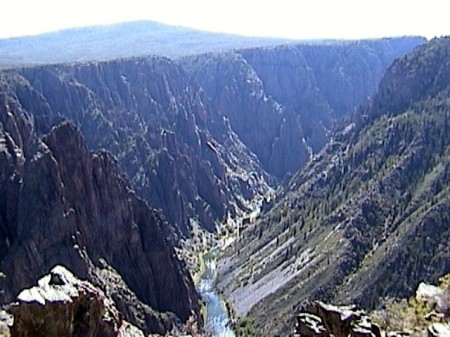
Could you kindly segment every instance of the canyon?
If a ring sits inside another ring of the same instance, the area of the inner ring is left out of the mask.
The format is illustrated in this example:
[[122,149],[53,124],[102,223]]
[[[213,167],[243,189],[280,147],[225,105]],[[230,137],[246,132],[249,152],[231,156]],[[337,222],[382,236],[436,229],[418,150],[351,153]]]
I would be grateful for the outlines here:
[[[433,281],[448,271],[448,230],[448,157],[448,38],[427,42],[419,36],[389,39],[308,43],[265,42],[262,47],[234,48],[229,47],[173,56],[163,50],[161,56],[116,55],[114,51],[107,57],[71,58],[59,64],[34,65],[57,61],[26,61],[24,67],[10,66],[0,72],[0,272],[0,302],[5,305],[57,265],[64,265],[71,273],[98,288],[129,323],[146,333],[181,333],[190,324],[203,325],[202,302],[191,275],[192,267],[186,259],[198,253],[188,250],[209,238],[234,238],[218,261],[217,289],[224,294],[240,322],[250,319],[256,336],[288,335],[295,312],[306,299],[331,300],[343,304],[352,302],[373,309],[384,296],[408,296],[422,278]],[[419,252],[410,248],[419,245],[425,248]]]
[[[404,298],[410,296],[421,281],[435,282],[450,269],[447,243],[449,234],[448,163],[448,122],[450,110],[448,105],[449,73],[449,38],[434,40],[397,60],[388,68],[372,101],[350,119],[348,124],[334,134],[323,150],[290,180],[270,209],[245,232],[233,251],[228,251],[221,267],[219,286],[241,315],[253,317],[258,336],[268,333],[288,334],[291,315],[309,298],[343,304],[358,304],[367,309],[373,309],[381,305],[384,298]],[[277,312],[278,320],[272,320],[273,312]]]

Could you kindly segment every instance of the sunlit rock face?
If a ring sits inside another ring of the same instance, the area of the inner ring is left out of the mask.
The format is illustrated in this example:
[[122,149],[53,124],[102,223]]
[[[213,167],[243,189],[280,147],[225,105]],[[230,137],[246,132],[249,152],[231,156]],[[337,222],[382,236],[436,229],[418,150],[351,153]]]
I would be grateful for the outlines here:
[[39,280],[37,285],[21,291],[13,305],[8,308],[12,314],[13,322],[9,328],[11,336],[17,337],[36,336],[62,337],[81,336],[116,337],[122,336],[135,337],[144,337],[143,332],[124,320],[122,315],[117,309],[115,305],[102,290],[85,281],[80,280],[64,267],[59,265],[54,267],[50,272]]

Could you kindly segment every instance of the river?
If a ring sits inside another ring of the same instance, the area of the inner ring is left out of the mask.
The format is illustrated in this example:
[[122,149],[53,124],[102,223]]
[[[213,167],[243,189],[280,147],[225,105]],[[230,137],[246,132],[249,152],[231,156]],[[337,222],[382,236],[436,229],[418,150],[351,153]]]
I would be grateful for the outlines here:
[[230,321],[225,304],[220,295],[215,287],[215,282],[217,274],[216,269],[216,255],[214,251],[204,256],[205,269],[198,285],[198,290],[206,304],[206,311],[205,330],[214,337],[235,337],[235,334],[230,326]]

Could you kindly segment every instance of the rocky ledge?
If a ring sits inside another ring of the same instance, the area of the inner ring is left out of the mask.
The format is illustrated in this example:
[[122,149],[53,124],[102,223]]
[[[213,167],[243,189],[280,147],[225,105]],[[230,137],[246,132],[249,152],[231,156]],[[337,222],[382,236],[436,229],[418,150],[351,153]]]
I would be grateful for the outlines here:
[[5,320],[0,324],[3,335],[15,337],[25,337],[32,336],[36,337],[53,336],[64,337],[87,336],[110,337],[144,337],[143,332],[124,320],[122,315],[117,309],[114,302],[106,296],[104,292],[87,281],[81,281],[63,266],[56,266],[46,275],[39,280],[37,285],[19,293],[16,301],[10,305],[9,309],[13,317]]
[[295,329],[291,337],[326,337],[330,336],[343,337],[450,337],[450,275],[441,278],[439,286],[430,285],[425,283],[419,284],[416,295],[408,300],[388,300],[382,309],[373,312],[369,315],[353,306],[337,306],[326,304],[320,301],[308,302],[301,306],[295,318]]
[[342,307],[326,304],[319,301],[315,301],[305,304],[296,318],[295,332],[291,337],[323,337],[327,336],[344,337],[350,336],[359,337],[381,337],[380,327],[376,324],[371,322],[371,319],[361,310],[357,310],[355,306],[350,306]]

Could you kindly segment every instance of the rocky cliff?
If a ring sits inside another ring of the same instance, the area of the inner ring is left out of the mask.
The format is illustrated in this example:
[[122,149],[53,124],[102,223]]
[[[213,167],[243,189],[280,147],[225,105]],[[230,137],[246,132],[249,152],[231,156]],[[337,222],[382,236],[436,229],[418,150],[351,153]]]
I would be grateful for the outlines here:
[[267,48],[257,48],[219,54],[209,54],[182,59],[179,62],[212,100],[220,113],[228,118],[233,129],[242,140],[258,157],[265,169],[279,178],[283,178],[287,172],[295,173],[309,158],[311,152],[317,153],[327,141],[335,121],[351,113],[374,93],[385,70],[394,58],[411,50],[425,41],[420,38],[401,38],[357,42],[282,46]]
[[[240,313],[254,315],[258,333],[281,331],[285,326],[281,319],[306,296],[353,300],[372,306],[380,295],[407,292],[411,283],[423,275],[431,278],[447,267],[446,252],[439,249],[415,256],[413,250],[391,252],[390,247],[407,247],[412,242],[426,246],[436,229],[443,234],[432,241],[439,248],[449,239],[444,224],[447,218],[447,131],[446,78],[445,48],[428,53],[426,48],[396,62],[384,79],[374,102],[354,117],[352,124],[329,139],[334,121],[370,95],[389,59],[421,43],[421,39],[398,39],[382,41],[256,49],[184,59],[177,62],[157,57],[18,69],[0,72],[0,269],[7,277],[1,279],[1,302],[9,302],[22,287],[28,286],[56,264],[65,264],[79,276],[90,280],[115,301],[127,320],[147,331],[163,332],[192,316],[199,319],[197,296],[191,280],[171,245],[173,234],[188,236],[197,223],[213,233],[217,225],[250,210],[253,201],[267,193],[272,178],[266,170],[280,178],[295,171],[326,144],[325,149],[307,163],[306,169],[295,175],[270,211],[257,224],[253,223],[223,265],[220,285]],[[418,97],[404,93],[399,109],[388,108],[398,97],[395,91],[407,85],[410,74],[425,74],[440,79],[433,90],[425,90]],[[430,73],[415,60],[429,53],[445,56],[431,58],[435,64],[445,64]],[[277,319],[263,326],[268,311],[277,313]],[[416,263],[433,257],[429,270]],[[171,226],[164,219],[154,208],[160,208]],[[406,282],[405,277],[412,270],[414,276]],[[407,59],[405,70],[398,66]],[[399,265],[409,272],[396,270]],[[332,94],[339,89],[339,99]]]
[[[447,101],[450,96],[449,63],[450,39],[434,40],[397,60],[389,67],[371,104],[357,113],[351,123],[335,134],[322,151],[291,179],[283,194],[274,204],[246,233],[222,265],[219,285],[230,298],[239,314],[254,317],[257,335],[286,333],[286,321],[290,312],[306,299],[331,300],[336,303],[358,303],[365,307],[375,307],[384,296],[408,296],[423,279],[434,283],[438,277],[450,271],[448,247],[450,206],[449,192],[449,128],[450,108]],[[271,319],[276,311],[277,319]]]
[[168,59],[150,58],[61,66],[33,68],[3,73],[3,81],[12,98],[34,117],[37,135],[45,133],[63,120],[70,120],[80,128],[90,149],[106,149],[118,157],[120,166],[128,176],[139,196],[143,197],[153,207],[162,209],[170,223],[187,236],[193,219],[212,232],[215,228],[215,223],[224,221],[229,214],[233,215],[246,208],[246,202],[267,191],[268,175],[259,168],[258,160],[245,147],[222,117],[214,114],[209,101],[196,86],[191,83],[181,69]]
[[0,280],[0,299],[2,303],[10,302],[22,288],[30,286],[37,278],[57,264],[63,264],[72,270],[80,277],[90,280],[104,290],[106,294],[115,300],[118,308],[128,320],[146,331],[162,333],[172,328],[175,323],[184,322],[191,316],[199,320],[199,307],[197,295],[192,281],[184,265],[177,257],[169,239],[169,228],[159,213],[149,208],[144,200],[137,196],[112,155],[104,151],[90,153],[80,132],[73,124],[63,123],[56,126],[41,138],[36,137],[37,132],[35,126],[39,117],[28,114],[20,105],[17,98],[2,93],[0,104],[1,186],[0,210],[0,269],[4,275]]
[[[162,209],[169,222],[183,235],[188,235],[194,222],[213,232],[216,224],[247,210],[251,200],[266,193],[272,179],[265,171],[280,178],[289,172],[294,172],[325,144],[335,119],[343,114],[343,110],[358,105],[371,94],[388,62],[395,57],[423,41],[417,38],[335,44],[327,46],[292,46],[246,50],[234,53],[212,54],[181,60],[178,65],[168,59],[153,57],[81,64],[46,66],[3,72],[1,81],[5,92],[34,117],[37,135],[45,134],[54,126],[65,120],[74,122],[84,135],[89,150],[106,149],[118,157],[120,166],[128,176],[136,192],[153,207]],[[333,91],[342,90],[336,100]],[[350,64],[359,65],[351,69]]]
[[373,323],[364,311],[358,309],[354,306],[340,307],[323,303],[318,301],[303,303],[296,318],[294,333],[291,337],[326,337],[330,336],[343,337],[357,337],[381,337],[381,331],[379,326]]
[[450,277],[447,275],[440,278],[440,285],[436,286],[421,282],[414,296],[408,299],[388,299],[379,310],[367,313],[353,305],[349,306],[337,306],[323,303],[319,301],[306,302],[296,309],[294,332],[291,337],[324,337],[329,336],[378,337],[382,336],[397,337],[417,337],[421,336],[436,337],[444,337],[450,335],[450,312],[449,308],[450,302]]

